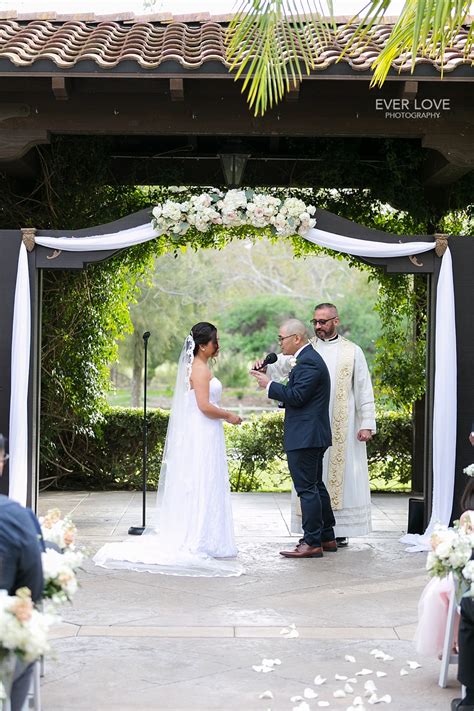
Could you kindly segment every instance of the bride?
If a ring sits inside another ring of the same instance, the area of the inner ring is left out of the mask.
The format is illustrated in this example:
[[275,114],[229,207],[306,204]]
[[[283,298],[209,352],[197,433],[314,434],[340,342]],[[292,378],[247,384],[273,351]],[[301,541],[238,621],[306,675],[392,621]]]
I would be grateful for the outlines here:
[[201,322],[194,326],[185,340],[179,360],[177,377],[163,455],[153,526],[146,529],[141,538],[119,543],[107,543],[94,556],[94,562],[101,567],[188,576],[235,576],[243,573],[243,567],[234,559],[237,555],[234,537],[229,481],[224,439],[223,420],[235,425],[242,423],[240,417],[219,407],[222,385],[209,369],[209,360],[217,355],[219,348],[216,327],[209,323]]

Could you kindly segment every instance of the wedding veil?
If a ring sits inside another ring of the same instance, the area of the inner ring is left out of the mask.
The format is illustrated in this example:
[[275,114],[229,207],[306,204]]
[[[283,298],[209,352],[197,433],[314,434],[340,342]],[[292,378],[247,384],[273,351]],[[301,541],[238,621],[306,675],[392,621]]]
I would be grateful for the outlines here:
[[[160,530],[160,523],[165,513],[163,506],[166,493],[170,495],[169,486],[167,491],[167,484],[168,472],[172,470],[174,479],[173,488],[177,490],[185,486],[189,462],[183,461],[185,456],[185,440],[187,425],[187,417],[188,395],[190,388],[190,379],[194,355],[195,343],[193,337],[190,333],[185,340],[179,357],[176,381],[175,386],[164,447],[158,487],[157,492],[156,507],[153,517],[153,527],[155,531]],[[167,507],[172,502],[167,501]],[[177,478],[183,481],[178,482]]]
[[[155,510],[151,524],[140,538],[126,542],[105,544],[94,557],[94,563],[106,568],[128,569],[173,575],[196,576],[233,576],[242,574],[244,568],[234,559],[215,558],[196,549],[199,541],[195,540],[196,522],[202,520],[198,517],[213,515],[211,497],[205,500],[196,519],[196,466],[200,467],[199,471],[207,474],[207,463],[206,459],[209,443],[200,430],[193,432],[193,419],[190,408],[190,380],[195,342],[190,334],[185,340],[179,359],[176,382],[164,448]],[[196,408],[195,402],[191,410]]]

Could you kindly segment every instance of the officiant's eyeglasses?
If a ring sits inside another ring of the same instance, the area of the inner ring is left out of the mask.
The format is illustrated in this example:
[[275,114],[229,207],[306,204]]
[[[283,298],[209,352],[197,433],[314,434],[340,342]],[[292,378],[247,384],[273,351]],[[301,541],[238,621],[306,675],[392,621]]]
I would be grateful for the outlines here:
[[323,326],[330,321],[338,317],[336,316],[337,317],[332,317],[328,319],[313,319],[309,322],[314,326],[316,326],[318,323]]
[[281,343],[285,340],[290,337],[296,336],[298,334],[289,334],[291,335],[283,336],[278,335],[278,342]]

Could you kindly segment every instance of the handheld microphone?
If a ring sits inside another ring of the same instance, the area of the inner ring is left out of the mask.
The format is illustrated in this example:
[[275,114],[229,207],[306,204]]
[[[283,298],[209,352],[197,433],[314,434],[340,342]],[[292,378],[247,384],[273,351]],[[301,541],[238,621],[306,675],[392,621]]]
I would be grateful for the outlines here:
[[147,341],[151,334],[149,331],[145,331],[147,332],[143,333],[143,340],[146,341]]
[[276,354],[274,353],[268,353],[260,367],[255,367],[254,370],[259,371],[264,369],[268,365],[277,362],[278,358]]

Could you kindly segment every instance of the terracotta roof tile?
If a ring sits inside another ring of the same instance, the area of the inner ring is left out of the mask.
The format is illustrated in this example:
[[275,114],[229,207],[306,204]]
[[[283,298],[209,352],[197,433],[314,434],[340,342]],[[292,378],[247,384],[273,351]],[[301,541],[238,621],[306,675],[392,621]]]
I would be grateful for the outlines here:
[[[83,15],[58,15],[46,12],[14,17],[9,11],[4,18],[0,15],[0,58],[7,58],[17,67],[27,67],[42,59],[49,59],[60,69],[70,69],[83,60],[91,60],[104,69],[116,67],[123,61],[130,60],[147,69],[155,69],[163,63],[171,60],[190,70],[197,69],[207,62],[214,61],[226,66],[224,41],[226,29],[225,24],[232,16],[223,15],[212,18],[209,13],[175,16],[163,13],[141,17],[128,13],[103,16]],[[342,60],[357,72],[368,71],[389,37],[392,25],[386,22],[377,26],[372,39],[368,44],[353,51]],[[326,42],[311,34],[311,42],[317,49],[316,69],[322,71],[335,63],[357,28],[357,24],[340,29],[339,35]],[[458,34],[452,46],[446,52],[444,71],[452,71],[462,64],[474,64],[474,51],[464,58],[464,51],[468,30],[465,26]],[[393,62],[393,67],[402,73],[411,71],[411,55],[407,54]],[[418,56],[415,63],[429,65],[440,71],[439,63],[427,57]],[[275,36],[283,43],[283,30],[279,30]]]

